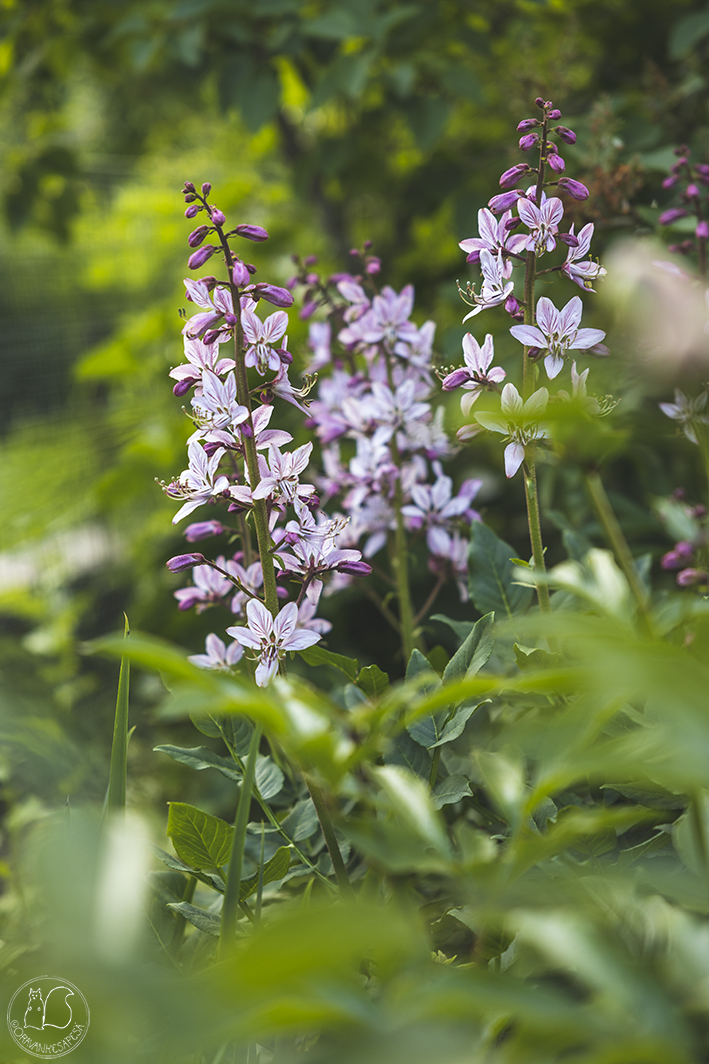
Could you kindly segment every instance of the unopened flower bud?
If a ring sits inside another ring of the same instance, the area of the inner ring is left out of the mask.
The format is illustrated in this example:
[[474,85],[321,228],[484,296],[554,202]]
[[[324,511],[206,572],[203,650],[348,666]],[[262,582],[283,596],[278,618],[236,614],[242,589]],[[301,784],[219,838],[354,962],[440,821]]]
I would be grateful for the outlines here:
[[536,133],[530,133],[521,137],[519,141],[519,148],[523,151],[530,151],[535,145],[539,143],[539,135]]
[[316,301],[308,301],[302,308],[299,313],[300,320],[306,320],[312,316],[320,304]]
[[687,186],[686,192],[686,196],[690,198],[698,198],[699,194],[699,190],[696,184],[692,183]]
[[240,433],[247,438],[253,438],[254,433],[252,427],[247,420],[239,425],[239,429]]
[[683,208],[672,208],[665,211],[659,216],[658,221],[659,225],[669,225],[678,220],[687,216],[687,211]]
[[177,382],[173,387],[173,393],[177,398],[184,396],[193,384],[196,383],[197,378],[186,378]]
[[194,193],[196,190],[194,183],[190,181],[185,181],[182,191],[185,192],[190,192]]
[[219,535],[228,530],[217,520],[192,523],[184,530],[184,535],[188,542],[195,542],[208,537]]
[[357,576],[366,576],[371,574],[372,570],[372,566],[363,560],[357,561],[345,561],[336,566],[337,571],[348,575]]
[[550,155],[549,153],[547,161],[551,170],[556,173],[562,173],[565,169],[565,160],[559,155],[555,153]]
[[284,542],[290,546],[294,545],[300,541],[300,537],[298,533],[294,531],[286,531],[284,538]]
[[557,238],[561,240],[565,245],[572,247],[578,247],[579,241],[577,237],[569,232],[570,233],[557,233]]
[[503,173],[498,181],[501,188],[510,188],[516,184],[520,179],[522,175],[530,171],[530,166],[526,163],[520,163],[512,167]]
[[213,255],[216,249],[213,245],[209,244],[200,248],[191,255],[188,260],[188,268],[193,269],[198,269]]
[[204,445],[204,451],[207,457],[211,457],[224,445],[215,441],[207,441]]
[[464,383],[472,378],[470,372],[466,367],[460,367],[449,374],[442,380],[442,389],[448,391],[456,390]]
[[212,187],[210,182],[204,182],[201,187],[202,194],[205,198],[208,197]]
[[524,196],[523,192],[518,190],[502,193],[491,198],[487,205],[492,213],[501,213],[509,209],[515,205],[518,199]]
[[315,494],[313,494],[308,497],[306,504],[311,511],[315,511],[319,508],[320,504],[320,498]]
[[543,349],[536,347],[530,347],[527,351],[527,355],[529,359],[534,360],[538,359],[541,354]]
[[188,238],[188,245],[193,248],[199,247],[199,246],[204,240],[210,228],[206,225],[200,226],[191,233]]
[[534,101],[537,106],[542,109],[544,108],[545,104],[545,102],[541,96],[538,96]]
[[709,239],[709,224],[706,220],[701,220],[697,225],[695,232],[695,236],[699,239]]
[[678,573],[677,578],[677,584],[681,587],[686,587],[705,582],[708,580],[707,574],[704,570],[693,568],[687,568]]
[[360,251],[356,248],[351,248],[349,251],[350,256],[357,257],[359,257],[360,253]]
[[315,255],[308,255],[304,260],[304,266],[309,267],[315,265],[319,258]]
[[241,224],[236,226],[235,233],[242,237],[255,242],[263,242],[269,238],[268,232],[261,226],[249,224]]
[[480,249],[475,249],[466,256],[466,263],[477,264],[480,262]]
[[576,180],[564,177],[559,180],[558,187],[564,191],[573,198],[577,200],[586,200],[589,196],[589,191],[585,185]]
[[238,321],[238,316],[232,313],[225,314],[225,323],[232,328],[237,325]]
[[548,112],[547,117],[551,120],[555,121],[559,119],[562,115],[561,111],[557,107]]
[[218,339],[220,335],[220,330],[209,330],[204,333],[202,338],[202,342],[207,346],[213,345]]
[[184,571],[198,565],[204,564],[206,560],[202,554],[196,553],[179,555],[167,560],[166,565],[170,572],[176,573]]
[[675,155],[680,156],[684,155],[688,155],[690,152],[689,148],[685,145],[679,145],[673,150]]
[[259,296],[274,305],[281,307],[289,307],[293,305],[294,300],[293,296],[287,289],[266,283],[259,283],[254,286],[254,292],[258,292]]
[[226,217],[222,211],[217,208],[212,208],[211,217],[213,223],[218,226],[222,227],[226,221]]
[[197,204],[193,204],[188,206],[184,213],[186,218],[190,219],[195,217],[199,211],[199,207]]
[[189,204],[193,203],[196,199],[196,195],[193,193],[186,193],[184,197],[184,201]]
[[577,137],[574,131],[565,126],[556,126],[555,131],[560,138],[567,144],[572,145],[576,143]]
[[662,185],[663,189],[668,189],[674,187],[677,183],[678,179],[677,175],[670,175],[663,180]]
[[381,260],[377,257],[372,257],[366,265],[365,270],[368,275],[373,275],[381,271]]
[[284,349],[280,348],[275,350],[279,357],[282,364],[286,365],[290,365],[293,361],[293,357],[291,353]]
[[365,250],[369,250],[373,245],[373,241],[369,239],[366,239],[363,245]]
[[242,260],[236,259],[233,266],[232,273],[232,279],[233,283],[237,288],[248,283],[250,279],[250,274]]
[[709,177],[709,164],[696,163],[694,168],[701,176]]
[[484,431],[481,425],[477,423],[463,426],[456,432],[457,439],[461,442],[467,442],[477,436]]
[[513,216],[506,221],[504,225],[505,231],[508,232],[513,230],[517,228],[522,224],[522,219],[516,216]]
[[507,297],[504,305],[504,309],[510,314],[515,315],[519,310],[519,304],[513,294]]
[[248,271],[250,275],[254,275],[257,271],[257,267],[254,265],[249,263],[245,263],[247,271]]
[[521,121],[520,121],[517,127],[517,132],[527,132],[533,129],[539,125],[539,120],[535,119],[526,119]]
[[319,274],[311,272],[307,274],[306,278],[306,282],[311,285],[317,284],[319,280]]

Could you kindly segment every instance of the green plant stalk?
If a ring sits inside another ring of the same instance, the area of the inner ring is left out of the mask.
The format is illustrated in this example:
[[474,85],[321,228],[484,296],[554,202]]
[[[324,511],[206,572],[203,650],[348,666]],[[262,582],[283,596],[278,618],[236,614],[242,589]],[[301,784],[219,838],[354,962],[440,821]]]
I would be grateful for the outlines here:
[[646,629],[650,630],[649,607],[648,598],[637,571],[627,542],[608,498],[600,476],[595,472],[591,472],[586,475],[586,483],[594,508],[618,563],[625,576]]
[[[181,914],[175,913],[176,920],[171,943],[171,949],[176,952],[179,948],[183,939],[187,921]],[[189,876],[183,894],[182,900],[188,903],[192,902],[196,888],[197,880],[196,876]]]
[[[129,688],[130,666],[129,659],[123,655],[120,666],[108,785],[104,809],[107,813],[124,813],[126,802],[127,774],[128,723],[129,711]],[[124,613],[124,640],[129,637],[130,631],[127,617]]]
[[395,541],[395,552],[392,561],[392,566],[397,585],[400,631],[404,661],[408,662],[416,643],[413,605],[410,588],[408,560],[408,545],[406,531],[401,510],[403,505],[401,483],[397,478],[394,497],[394,505],[396,516]]
[[306,784],[314,805],[332,863],[338,885],[343,896],[349,899],[354,898],[354,892],[350,882],[335,833],[333,825],[323,792],[318,785],[311,780],[306,779]]
[[240,888],[249,811],[255,775],[256,762],[262,731],[261,726],[255,726],[252,734],[244,771],[235,820],[233,842],[228,865],[221,919],[219,942],[219,957],[225,956],[232,947],[235,939],[236,925],[240,899]]
[[[534,450],[533,449],[523,466],[528,522],[534,567],[538,571],[545,572],[544,550],[540,524],[540,515],[538,503]],[[548,614],[551,610],[549,590],[546,584],[538,584],[537,589],[538,602],[541,611]]]

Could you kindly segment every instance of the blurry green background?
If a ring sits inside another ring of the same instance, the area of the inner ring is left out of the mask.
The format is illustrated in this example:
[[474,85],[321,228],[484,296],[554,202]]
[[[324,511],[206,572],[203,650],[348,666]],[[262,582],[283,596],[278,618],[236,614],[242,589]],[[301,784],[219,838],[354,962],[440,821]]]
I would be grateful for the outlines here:
[[[181,471],[190,424],[172,395],[167,370],[179,362],[187,232],[179,190],[184,179],[212,181],[215,201],[236,220],[265,224],[272,239],[253,251],[261,276],[282,284],[293,270],[289,255],[317,253],[324,271],[348,269],[348,248],[371,238],[391,285],[416,284],[416,320],[436,319],[439,363],[458,362],[463,329],[455,279],[469,276],[457,241],[475,233],[477,211],[497,189],[498,173],[519,159],[515,128],[538,94],[554,100],[580,141],[565,153],[570,174],[587,182],[593,195],[576,209],[577,226],[594,219],[598,255],[620,234],[649,231],[667,197],[660,184],[676,143],[686,140],[703,160],[709,148],[708,7],[686,0],[338,0],[174,0],[3,0],[0,4],[0,182],[3,212],[0,251],[0,356],[3,402],[0,442],[0,696],[3,792],[18,825],[38,818],[68,795],[76,803],[103,797],[117,671],[115,665],[80,656],[80,641],[120,628],[125,610],[133,627],[162,634],[196,651],[219,618],[179,614],[171,592],[182,583],[163,567],[183,542],[170,523],[174,509],[155,484]],[[647,497],[696,483],[694,458],[655,411],[663,386],[642,379],[616,337],[613,366],[593,367],[598,394],[624,383],[623,416],[634,417],[635,439],[608,470],[607,483],[632,543],[659,556],[670,544],[646,510]],[[130,803],[159,811],[178,786],[185,801],[185,775],[150,752],[156,741],[180,742],[177,727],[166,737],[150,721],[149,710],[161,690],[157,678],[142,677],[133,686]],[[503,483],[499,447],[484,442],[456,458],[456,477],[485,472],[485,516],[524,556],[528,553],[520,485]],[[364,599],[350,596],[328,606],[337,625],[329,646],[391,667],[392,645]],[[545,502],[601,543],[574,473],[548,469],[542,485]],[[304,364],[307,326],[292,313],[291,348]],[[499,332],[502,361],[516,353],[501,315],[484,325]],[[668,441],[663,466],[651,450],[660,432]],[[602,300],[591,312],[604,328],[613,324]],[[219,812],[221,794],[201,791],[202,801]],[[465,617],[453,594],[440,607]],[[559,536],[549,523],[550,558]]]

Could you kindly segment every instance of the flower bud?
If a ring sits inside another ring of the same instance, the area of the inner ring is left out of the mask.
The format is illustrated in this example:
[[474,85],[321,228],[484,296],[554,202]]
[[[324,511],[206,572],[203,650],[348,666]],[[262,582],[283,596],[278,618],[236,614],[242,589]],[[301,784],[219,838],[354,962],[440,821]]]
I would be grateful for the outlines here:
[[504,225],[505,231],[508,232],[513,230],[519,227],[522,222],[521,218],[514,216],[506,221]]
[[209,457],[211,457],[224,445],[215,441],[207,441],[204,445],[204,453]]
[[167,560],[166,565],[170,572],[176,573],[184,571],[198,565],[204,564],[206,560],[202,554],[196,553],[179,555]]
[[669,225],[678,220],[687,216],[687,211],[683,208],[672,208],[665,211],[659,216],[658,221],[659,225]]
[[518,199],[524,196],[523,192],[519,190],[507,192],[492,197],[488,203],[488,206],[492,213],[502,213],[515,205]]
[[239,425],[239,430],[241,434],[247,438],[253,438],[254,433],[251,425],[247,420]]
[[677,175],[672,175],[667,177],[663,180],[662,185],[663,189],[668,189],[674,187],[677,183],[678,179]]
[[186,218],[190,219],[195,217],[199,211],[200,207],[196,204],[191,204],[193,205],[188,206],[184,213]]
[[188,238],[188,245],[193,248],[199,247],[199,246],[204,240],[210,228],[206,225],[200,226],[191,233]]
[[557,126],[554,131],[566,144],[572,145],[576,143],[577,137],[574,131],[573,131],[567,127],[561,126]]
[[350,256],[357,257],[359,257],[360,253],[358,249],[356,248],[351,248],[349,251]]
[[504,305],[504,309],[510,314],[515,315],[519,310],[519,304],[513,294],[507,297]]
[[275,349],[277,354],[278,354],[282,364],[286,365],[290,365],[293,361],[293,357],[291,353],[285,349],[279,348],[280,349]]
[[212,208],[211,215],[212,222],[216,225],[222,227],[226,221],[226,217],[220,209],[216,208]]
[[228,530],[217,520],[192,523],[184,530],[184,535],[188,542],[195,542],[208,537],[219,535]]
[[210,182],[204,182],[201,187],[202,194],[205,198],[208,197],[212,187]]
[[312,272],[307,274],[306,281],[309,285],[313,285],[318,283],[319,279],[319,275]]
[[475,249],[466,256],[466,263],[477,264],[480,262],[480,249]]
[[316,301],[308,301],[302,308],[299,313],[300,320],[307,320],[317,309],[320,304]]
[[530,171],[530,166],[526,163],[520,163],[512,167],[503,173],[498,181],[501,188],[510,188],[518,182],[522,175]]
[[696,163],[694,168],[701,176],[709,177],[709,164]]
[[673,150],[675,155],[679,156],[688,155],[690,154],[690,149],[685,145],[680,145]]
[[577,237],[569,232],[570,233],[556,233],[557,239],[558,239],[568,246],[573,247],[578,247],[579,241]]
[[184,201],[189,204],[193,203],[196,199],[196,195],[192,193],[186,193],[184,197]]
[[348,575],[357,576],[366,576],[371,574],[372,570],[372,566],[363,560],[357,561],[346,561],[342,562],[336,566],[337,571]]
[[289,307],[293,305],[294,299],[293,295],[286,289],[281,287],[262,282],[256,284],[253,288],[254,294],[258,293],[258,296],[279,307]]
[[373,245],[373,241],[369,239],[366,239],[363,245],[365,250],[369,250]]
[[247,224],[241,224],[236,226],[235,233],[242,237],[255,242],[263,242],[269,238],[268,232],[262,226]]
[[589,196],[589,192],[586,186],[580,182],[566,177],[559,179],[558,187],[564,191],[573,198],[577,200],[586,200]]
[[304,266],[309,267],[315,265],[319,258],[315,255],[308,255],[304,260]]
[[248,271],[250,275],[254,275],[257,271],[257,267],[254,265],[249,263],[245,263],[247,271]]
[[677,584],[681,587],[685,587],[692,586],[696,584],[706,582],[708,578],[706,572],[700,569],[692,568],[687,568],[678,573],[677,578]]
[[218,339],[220,335],[220,330],[209,330],[204,333],[202,338],[202,342],[207,346],[213,345]]
[[307,507],[312,511],[317,511],[320,505],[320,498],[315,494],[311,494],[308,498],[306,502]]
[[520,121],[517,127],[517,132],[527,132],[533,129],[539,125],[539,120],[535,119],[526,119],[521,121]]
[[238,324],[238,318],[236,314],[231,313],[226,314],[224,319],[226,324],[232,328]]
[[676,550],[671,550],[661,557],[661,568],[664,570],[673,570],[681,568],[685,564],[686,558],[682,557]]
[[466,442],[474,438],[484,431],[482,426],[477,423],[463,426],[456,432],[457,439],[461,442]]
[[460,367],[447,375],[442,382],[442,389],[448,391],[455,390],[468,380],[472,379],[470,372],[466,367]]
[[560,110],[555,108],[548,112],[547,117],[551,120],[555,121],[561,118],[562,114]]
[[185,395],[192,385],[196,383],[198,378],[184,378],[176,383],[173,387],[173,394],[178,398]]
[[191,255],[188,260],[188,268],[193,269],[198,269],[213,255],[216,249],[213,245],[209,244],[210,245],[205,245]]
[[686,196],[690,198],[699,198],[699,190],[696,184],[692,183],[687,186],[686,192]]
[[565,160],[559,155],[555,153],[548,155],[547,162],[551,170],[556,173],[562,173],[565,169]]
[[545,105],[545,102],[541,96],[540,96],[535,99],[535,103],[539,108],[543,109]]
[[706,220],[701,220],[697,225],[695,232],[695,236],[699,239],[709,239],[709,224]]
[[381,260],[377,257],[372,257],[365,267],[366,274],[373,275],[381,271]]
[[523,151],[530,151],[535,145],[539,143],[539,135],[536,133],[530,133],[521,137],[519,141],[519,148]]
[[190,181],[185,181],[183,187],[182,192],[188,192],[195,193],[196,189],[194,183]]
[[248,283],[250,279],[250,275],[244,263],[240,259],[235,259],[232,271],[232,279],[233,283],[236,287],[240,287]]

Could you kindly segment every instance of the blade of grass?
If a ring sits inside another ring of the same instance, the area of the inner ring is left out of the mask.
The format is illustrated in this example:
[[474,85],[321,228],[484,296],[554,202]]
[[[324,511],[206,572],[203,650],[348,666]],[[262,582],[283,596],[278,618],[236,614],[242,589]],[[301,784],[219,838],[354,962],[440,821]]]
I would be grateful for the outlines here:
[[[123,655],[120,667],[108,786],[105,804],[105,813],[124,812],[126,801],[127,766],[129,696],[129,686],[130,664],[128,658]],[[124,613],[125,626],[124,631],[124,639],[128,639],[130,632],[128,618]]]

